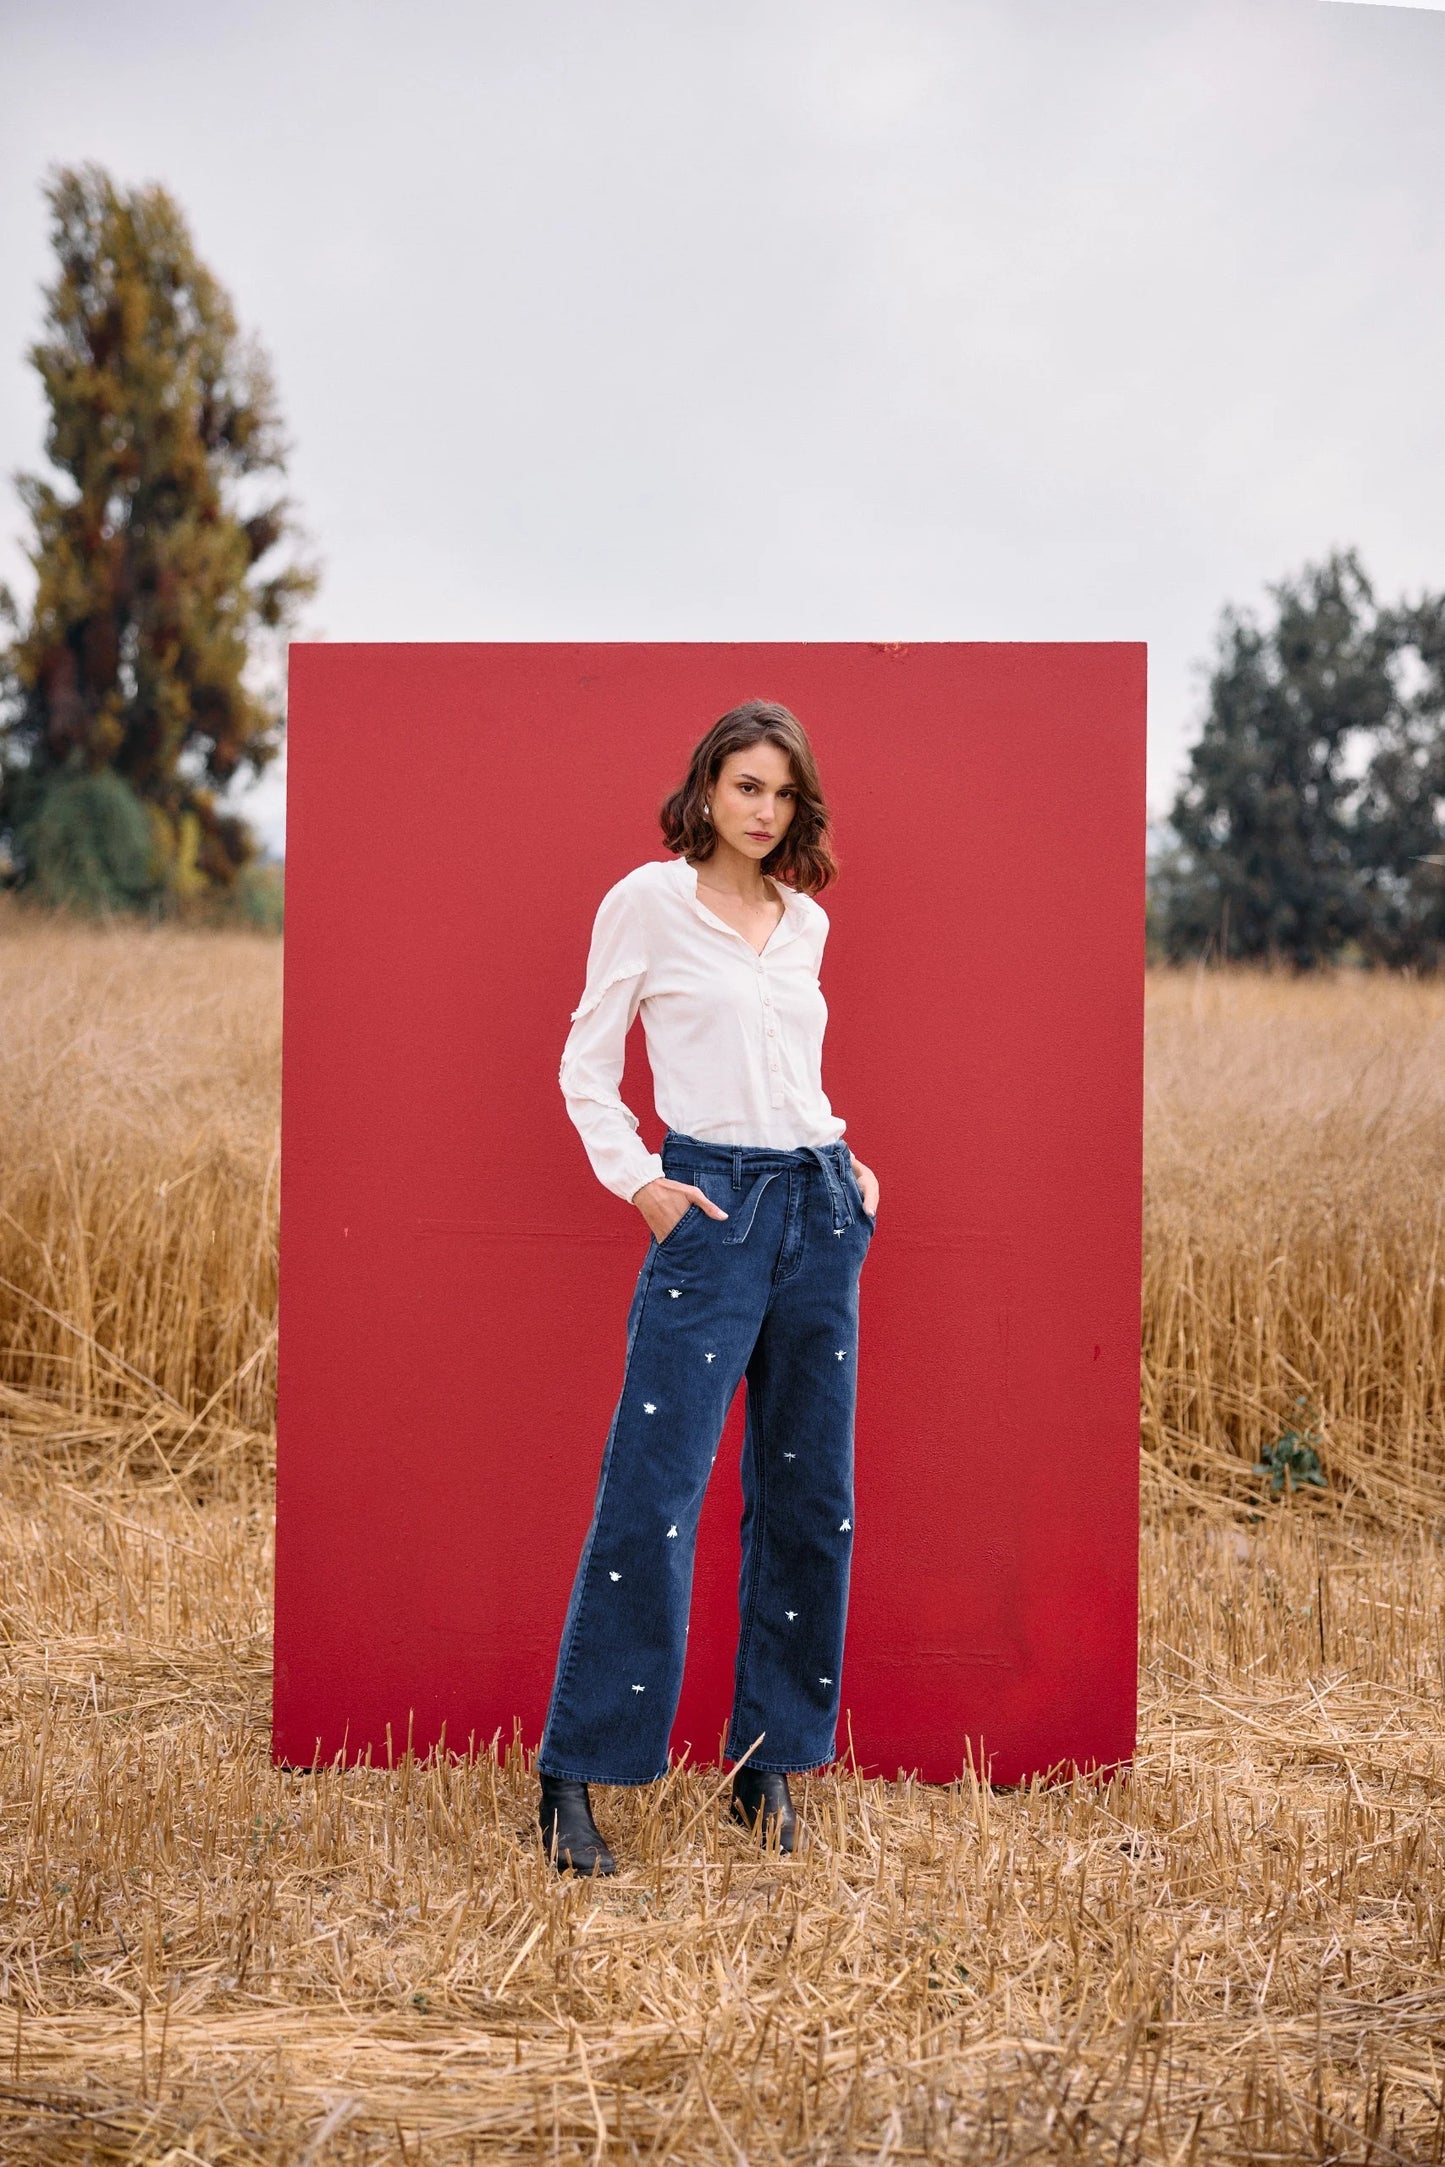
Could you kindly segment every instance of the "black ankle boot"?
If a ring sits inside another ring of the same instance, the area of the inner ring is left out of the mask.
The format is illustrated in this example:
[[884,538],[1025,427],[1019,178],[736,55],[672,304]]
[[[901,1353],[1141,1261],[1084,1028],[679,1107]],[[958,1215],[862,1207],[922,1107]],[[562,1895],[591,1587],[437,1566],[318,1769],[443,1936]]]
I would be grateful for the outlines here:
[[796,1817],[785,1773],[756,1771],[746,1764],[733,1773],[730,1817],[757,1831],[765,1843],[777,1831],[780,1850],[785,1853],[794,1852],[796,1836]]
[[617,1865],[592,1817],[586,1783],[553,1777],[539,1771],[541,1791],[539,1818],[544,1846],[560,1872],[570,1870],[585,1875],[612,1875]]

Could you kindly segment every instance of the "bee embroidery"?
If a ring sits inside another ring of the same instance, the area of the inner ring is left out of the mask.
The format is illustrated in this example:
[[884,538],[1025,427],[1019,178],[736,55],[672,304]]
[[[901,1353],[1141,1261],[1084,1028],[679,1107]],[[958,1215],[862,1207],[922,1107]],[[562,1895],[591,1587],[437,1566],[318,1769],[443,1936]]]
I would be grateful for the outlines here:
[[609,1570],[609,1579],[615,1583],[620,1581],[621,1576],[619,1572]]
[[675,1539],[678,1535],[678,1530],[675,1523],[668,1528],[666,1539]]
[[681,1289],[673,1288],[668,1290],[670,1298],[675,1299],[680,1298]]
[[795,1620],[798,1613],[792,1610],[787,1610],[785,1616],[789,1622]]
[[836,1358],[841,1361],[846,1358],[846,1350],[836,1350]]
[[712,1363],[716,1358],[715,1352],[706,1352],[704,1358],[708,1363]]
[[840,1532],[851,1531],[851,1519],[847,1518],[840,1524]]

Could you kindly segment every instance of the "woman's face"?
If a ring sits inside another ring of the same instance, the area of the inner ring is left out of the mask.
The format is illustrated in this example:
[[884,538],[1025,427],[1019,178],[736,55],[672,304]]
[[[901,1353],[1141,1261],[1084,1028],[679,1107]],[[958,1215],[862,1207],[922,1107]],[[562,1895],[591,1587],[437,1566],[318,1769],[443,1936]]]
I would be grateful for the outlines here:
[[775,849],[793,820],[798,800],[790,759],[770,742],[762,741],[727,755],[708,794],[713,826],[720,839],[742,854],[759,862]]

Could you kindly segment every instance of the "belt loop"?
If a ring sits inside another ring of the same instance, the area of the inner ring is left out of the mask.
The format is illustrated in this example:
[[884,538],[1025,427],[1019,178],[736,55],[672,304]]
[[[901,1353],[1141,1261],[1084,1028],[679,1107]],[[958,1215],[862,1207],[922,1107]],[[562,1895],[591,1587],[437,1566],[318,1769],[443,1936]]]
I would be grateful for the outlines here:
[[813,1156],[823,1173],[828,1186],[835,1231],[853,1222],[854,1213],[840,1178],[841,1168],[835,1154],[830,1154],[829,1147],[804,1147]]
[[732,1154],[732,1186],[735,1191],[741,1189],[742,1179],[742,1153],[741,1148],[735,1147]]

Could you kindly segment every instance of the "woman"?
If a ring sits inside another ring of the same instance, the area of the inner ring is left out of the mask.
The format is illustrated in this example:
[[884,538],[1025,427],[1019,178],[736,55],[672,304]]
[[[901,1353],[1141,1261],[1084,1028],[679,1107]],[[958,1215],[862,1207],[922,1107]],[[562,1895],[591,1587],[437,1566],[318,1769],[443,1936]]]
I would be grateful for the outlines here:
[[[820,1084],[826,1010],[817,975],[829,920],[812,896],[836,875],[826,807],[806,733],[787,708],[755,699],[723,716],[696,747],[683,785],[660,809],[671,860],[643,863],[607,891],[595,916],[584,993],[561,1056],[560,1087],[598,1179],[641,1212],[652,1234],[629,1309],[624,1376],[566,1617],[538,1762],[542,1835],[559,1870],[612,1873],[616,1864],[590,1813],[589,1783],[640,1785],[664,1774],[682,1675],[697,1521],[724,1420],[740,1378],[747,1377],[739,1640],[727,1754],[735,1768],[730,1813],[792,1851],[796,1824],[786,1776],[833,1758],[853,1524],[852,1472],[859,1273],[874,1227],[879,1183],[850,1152]],[[660,1155],[648,1152],[618,1091],[627,1032],[640,1008],[665,1136]]]

